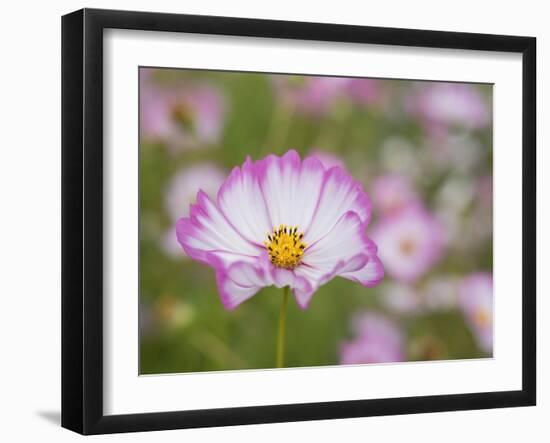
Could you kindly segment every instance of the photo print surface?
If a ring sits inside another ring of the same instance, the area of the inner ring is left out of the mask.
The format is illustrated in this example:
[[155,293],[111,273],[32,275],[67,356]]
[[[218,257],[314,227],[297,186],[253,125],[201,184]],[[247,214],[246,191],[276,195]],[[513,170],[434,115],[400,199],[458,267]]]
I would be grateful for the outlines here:
[[493,350],[493,286],[492,85],[485,84],[196,70],[143,67],[139,68],[140,235],[140,374],[157,374],[231,370],[374,364],[419,361],[491,358]]

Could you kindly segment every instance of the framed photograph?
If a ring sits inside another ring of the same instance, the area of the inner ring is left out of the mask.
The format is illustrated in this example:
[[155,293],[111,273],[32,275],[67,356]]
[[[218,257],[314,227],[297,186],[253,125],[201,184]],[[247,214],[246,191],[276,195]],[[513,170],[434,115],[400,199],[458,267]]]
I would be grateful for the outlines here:
[[536,269],[535,38],[217,17],[83,9],[62,17],[62,159],[63,163],[62,426],[83,434],[93,434],[535,405],[536,397]]

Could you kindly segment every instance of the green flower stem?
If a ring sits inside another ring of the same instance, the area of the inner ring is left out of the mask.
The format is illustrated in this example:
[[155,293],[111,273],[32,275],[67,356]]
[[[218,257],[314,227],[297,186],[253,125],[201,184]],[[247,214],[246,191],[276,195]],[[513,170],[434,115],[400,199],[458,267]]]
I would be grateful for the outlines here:
[[280,368],[284,367],[285,341],[286,319],[286,310],[288,302],[289,294],[289,287],[285,286],[283,290],[284,291],[279,313],[278,332],[276,346],[276,367]]

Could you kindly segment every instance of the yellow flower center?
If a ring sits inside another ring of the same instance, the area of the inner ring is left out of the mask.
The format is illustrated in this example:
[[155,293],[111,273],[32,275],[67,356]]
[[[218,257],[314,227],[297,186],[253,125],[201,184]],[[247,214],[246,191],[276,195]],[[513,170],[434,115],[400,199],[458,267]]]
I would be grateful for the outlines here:
[[269,253],[270,260],[274,266],[287,269],[293,269],[300,264],[303,253],[307,245],[302,240],[304,235],[303,232],[298,232],[298,226],[292,227],[280,224],[278,228],[276,226],[272,232],[267,234],[267,239],[264,243]]

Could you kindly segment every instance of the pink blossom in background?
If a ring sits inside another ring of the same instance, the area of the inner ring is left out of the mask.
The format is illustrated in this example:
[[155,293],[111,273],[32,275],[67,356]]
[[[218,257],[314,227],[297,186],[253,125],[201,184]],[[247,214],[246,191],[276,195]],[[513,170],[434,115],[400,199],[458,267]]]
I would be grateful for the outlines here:
[[224,170],[212,163],[199,163],[180,170],[174,174],[167,186],[165,194],[165,207],[167,212],[172,220],[176,221],[183,215],[187,215],[190,205],[194,202],[197,192],[200,190],[204,191],[208,196],[214,197],[219,188],[228,175]]
[[294,109],[299,112],[314,116],[321,116],[328,112],[337,99],[342,97],[345,88],[348,81],[348,78],[330,77],[296,76],[283,76],[279,75],[272,77],[274,87],[278,98],[287,106]]
[[480,348],[486,352],[491,354],[493,347],[493,281],[492,274],[481,272],[468,275],[461,283],[459,289],[459,302],[466,319],[478,341]]
[[225,103],[220,92],[209,86],[201,86],[190,92],[187,96],[187,100],[196,113],[195,130],[196,137],[200,143],[213,144],[218,142],[223,128],[223,122],[225,114]]
[[140,127],[141,135],[147,140],[167,143],[171,149],[176,150],[195,148],[212,145],[218,143],[223,129],[225,113],[225,105],[223,97],[215,88],[204,85],[199,85],[191,89],[178,86],[167,87],[154,85],[151,79],[145,74],[148,70],[142,70],[140,74]]
[[349,78],[346,84],[346,91],[351,99],[356,103],[364,105],[380,104],[382,99],[382,93],[380,85],[380,80],[361,78]]
[[419,85],[409,100],[407,108],[412,114],[421,118],[428,127],[435,126],[434,130],[439,126],[460,126],[470,129],[485,128],[491,121],[491,109],[482,94],[472,85],[467,84],[435,82],[429,83],[427,82]]
[[211,199],[201,190],[197,195],[197,203],[192,205],[189,216],[179,219],[176,228],[178,241],[190,257],[215,269],[219,295],[226,309],[232,309],[251,297],[265,286],[290,287],[300,307],[306,309],[316,289],[338,275],[368,287],[377,285],[384,275],[375,244],[364,234],[371,215],[370,202],[361,184],[339,167],[327,168],[314,156],[301,160],[297,152],[291,150],[281,157],[271,155],[254,162],[248,157],[241,167],[235,167],[220,188],[216,199]]
[[411,183],[407,177],[395,174],[386,174],[375,179],[372,184],[372,196],[373,202],[378,214],[385,216],[395,214],[406,208],[422,204],[420,198]]
[[355,337],[351,340],[343,343],[340,348],[340,364],[357,364],[398,362],[405,360],[404,339],[403,334],[394,323],[387,318],[381,315],[372,313],[368,313],[356,319],[354,326]]
[[284,103],[300,112],[318,116],[324,115],[338,99],[349,99],[353,102],[363,106],[378,105],[382,103],[383,96],[380,86],[380,81],[375,79],[338,77],[275,76],[273,81],[277,94]]
[[402,210],[396,214],[381,219],[371,232],[372,237],[379,247],[379,255],[388,274],[397,280],[406,283],[413,282],[426,273],[434,265],[438,262],[442,255],[445,237],[440,223],[423,207],[413,206]]
[[346,170],[345,164],[341,157],[329,152],[317,149],[313,149],[309,154],[310,155],[316,157],[323,165],[327,169],[336,166]]
[[176,258],[185,256],[184,252],[178,242],[176,237],[175,222],[183,215],[187,215],[189,210],[190,205],[194,202],[197,191],[201,190],[211,197],[215,196],[217,191],[225,179],[227,174],[224,170],[211,163],[201,163],[182,169],[173,176],[168,185],[165,194],[165,205],[166,211],[174,223],[170,229],[168,229],[161,239],[161,246],[165,253],[172,257]]
[[176,235],[176,231],[175,227],[171,227],[163,233],[159,240],[159,244],[164,253],[168,256],[174,259],[178,259],[186,257],[186,255],[177,241]]

